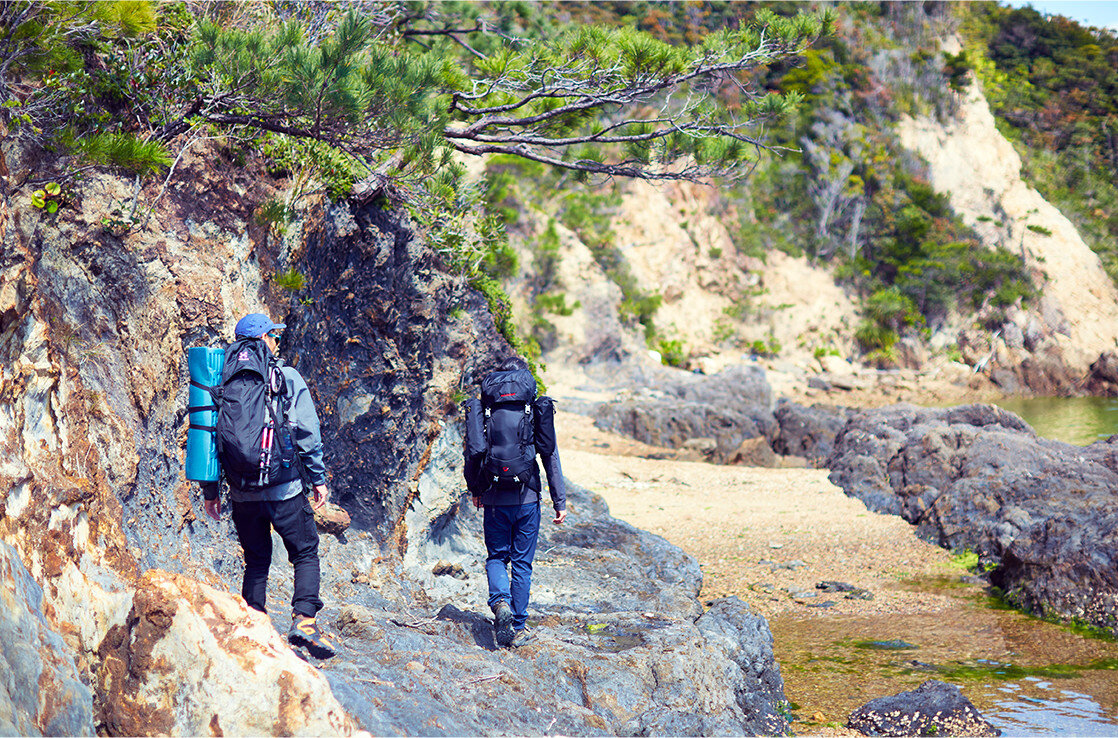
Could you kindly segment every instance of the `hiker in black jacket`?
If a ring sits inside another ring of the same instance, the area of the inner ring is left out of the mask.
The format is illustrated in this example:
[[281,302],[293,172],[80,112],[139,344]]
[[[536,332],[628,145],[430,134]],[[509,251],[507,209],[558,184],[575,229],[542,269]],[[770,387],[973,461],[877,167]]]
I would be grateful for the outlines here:
[[[236,374],[236,360],[247,362],[264,356],[266,366],[277,366],[275,395],[271,396],[278,423],[279,453],[286,456],[261,486],[252,478],[242,478],[227,468],[228,460],[218,453],[231,498],[232,518],[246,560],[241,594],[250,607],[266,613],[266,588],[272,553],[272,528],[281,536],[294,570],[293,616],[287,639],[294,645],[306,647],[317,658],[330,658],[337,650],[316,624],[316,613],[324,606],[320,597],[319,541],[313,510],[322,507],[327,499],[326,476],[318,417],[307,385],[295,368],[272,363],[285,325],[273,323],[266,315],[257,313],[244,316],[235,327],[235,340],[226,353],[225,381]],[[215,520],[220,520],[219,482],[202,483],[205,512]],[[249,440],[261,448],[259,420]],[[218,435],[224,433],[219,412]],[[304,484],[309,487],[313,502],[305,494]]]
[[562,524],[567,516],[564,483],[555,439],[553,403],[549,397],[535,398],[535,380],[523,359],[513,357],[482,381],[482,400],[467,401],[467,448],[465,474],[475,507],[484,507],[484,536],[488,554],[486,565],[489,593],[488,603],[493,613],[496,640],[499,645],[518,647],[530,639],[526,623],[533,563],[541,518],[541,479],[536,454],[543,460],[550,495],[555,512],[554,524]]

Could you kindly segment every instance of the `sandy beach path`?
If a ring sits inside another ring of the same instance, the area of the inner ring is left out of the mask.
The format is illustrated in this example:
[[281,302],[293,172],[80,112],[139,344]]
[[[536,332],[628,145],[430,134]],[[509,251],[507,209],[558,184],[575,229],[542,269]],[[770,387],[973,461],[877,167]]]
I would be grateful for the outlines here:
[[[826,469],[771,469],[640,458],[657,450],[596,428],[588,417],[559,412],[557,422],[564,473],[570,481],[603,495],[614,516],[668,539],[698,560],[704,572],[703,601],[736,594],[763,616],[788,615],[800,618],[824,618],[834,615],[876,615],[937,612],[958,607],[951,597],[901,587],[903,580],[961,574],[948,552],[916,538],[910,526],[898,517],[870,513],[861,501],[850,498],[828,481]],[[830,581],[852,586],[864,592],[824,592],[815,585]]]

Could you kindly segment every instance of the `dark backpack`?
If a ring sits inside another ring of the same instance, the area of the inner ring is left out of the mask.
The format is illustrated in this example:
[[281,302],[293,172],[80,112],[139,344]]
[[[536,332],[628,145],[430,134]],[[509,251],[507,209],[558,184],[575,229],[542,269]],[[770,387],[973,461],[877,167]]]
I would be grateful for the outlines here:
[[278,361],[260,339],[239,339],[226,348],[221,385],[212,391],[218,410],[216,425],[216,443],[218,459],[228,482],[239,490],[261,489],[299,478],[290,429],[286,421],[290,400],[286,392],[286,382]]
[[529,371],[517,370],[491,372],[481,381],[481,399],[466,402],[466,451],[467,463],[476,479],[466,479],[472,491],[483,491],[494,486],[506,488],[528,484],[536,472],[533,418],[533,404],[537,384]]
[[466,429],[465,438],[465,473],[468,489],[475,494],[480,494],[491,488],[510,488],[532,483],[538,472],[535,459],[537,453],[548,455],[555,451],[555,437],[553,419],[553,401],[547,397],[535,398],[536,384],[534,377],[526,369],[492,372],[481,382],[481,399],[474,398],[464,403]]

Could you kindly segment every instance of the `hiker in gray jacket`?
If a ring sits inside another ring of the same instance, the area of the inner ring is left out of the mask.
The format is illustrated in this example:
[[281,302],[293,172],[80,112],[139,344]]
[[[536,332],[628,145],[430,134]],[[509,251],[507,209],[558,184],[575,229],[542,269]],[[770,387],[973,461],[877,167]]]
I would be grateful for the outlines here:
[[[323,606],[320,593],[319,541],[313,510],[323,507],[328,495],[319,421],[309,389],[295,368],[278,364],[283,385],[280,389],[277,375],[272,397],[282,458],[261,486],[255,476],[243,477],[227,467],[229,461],[218,454],[229,489],[233,521],[246,560],[241,594],[250,607],[266,613],[266,588],[272,553],[272,528],[281,536],[294,570],[294,591],[291,603],[293,612],[288,638],[293,645],[302,646],[319,659],[334,656],[336,648],[317,626],[316,614]],[[274,356],[285,325],[273,323],[265,314],[255,313],[240,319],[235,329],[235,341],[227,351],[226,361],[251,361],[264,355],[266,366],[277,366]],[[220,520],[219,482],[202,483],[205,511],[215,520]],[[248,441],[262,447],[260,426],[257,422]],[[232,372],[227,366],[223,379],[227,381]],[[281,448],[288,438],[292,447]],[[230,432],[219,427],[219,435]],[[309,486],[311,499],[303,491]],[[228,395],[222,402],[233,402]]]

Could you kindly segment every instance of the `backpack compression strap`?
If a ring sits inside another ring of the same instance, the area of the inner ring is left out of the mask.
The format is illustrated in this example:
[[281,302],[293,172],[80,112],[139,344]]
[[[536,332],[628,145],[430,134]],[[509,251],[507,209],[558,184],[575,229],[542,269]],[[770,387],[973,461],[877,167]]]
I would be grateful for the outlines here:
[[[188,382],[193,386],[197,387],[208,392],[214,400],[211,404],[203,405],[187,405],[188,416],[197,411],[206,411],[211,410],[215,411],[219,409],[216,403],[216,388],[208,385],[204,385],[192,379]],[[188,429],[196,429],[205,431],[216,432],[216,425],[202,425],[188,422]]]

